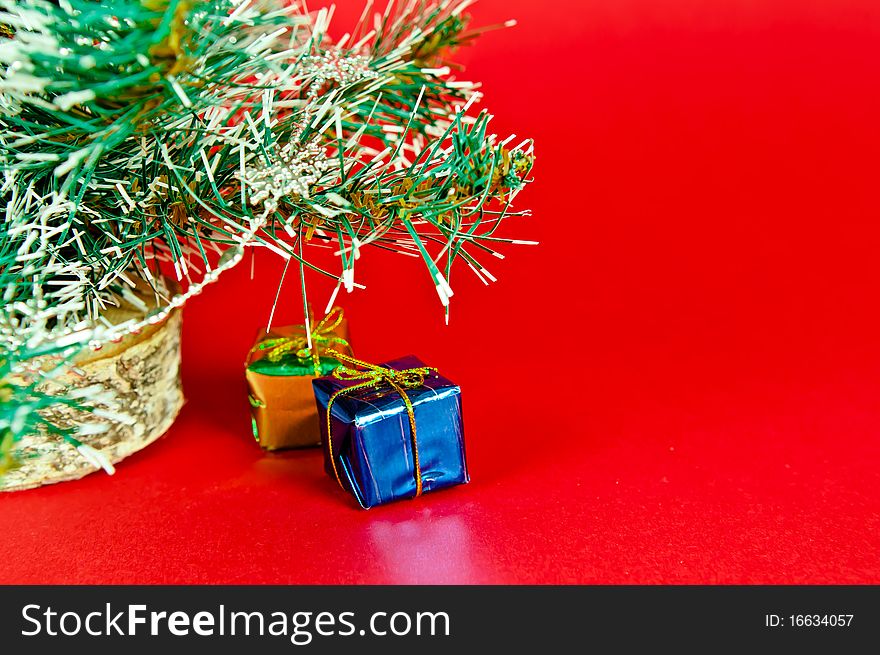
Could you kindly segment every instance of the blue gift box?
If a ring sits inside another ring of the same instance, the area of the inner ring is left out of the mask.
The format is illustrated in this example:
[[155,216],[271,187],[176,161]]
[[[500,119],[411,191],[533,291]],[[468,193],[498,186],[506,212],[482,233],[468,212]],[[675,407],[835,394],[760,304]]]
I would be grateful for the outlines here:
[[[341,390],[355,387],[359,382],[330,375],[312,380],[320,419],[326,471],[354,495],[361,507],[367,508],[401,498],[411,498],[417,495],[416,466],[413,449],[409,412],[400,391],[387,384],[336,394]],[[468,482],[463,433],[460,387],[433,371],[424,376],[424,383],[404,390],[410,401],[416,426],[416,440],[422,493]],[[381,367],[400,371],[423,367],[423,363],[413,355],[383,363]],[[327,428],[327,406],[334,393],[330,419],[330,435]]]

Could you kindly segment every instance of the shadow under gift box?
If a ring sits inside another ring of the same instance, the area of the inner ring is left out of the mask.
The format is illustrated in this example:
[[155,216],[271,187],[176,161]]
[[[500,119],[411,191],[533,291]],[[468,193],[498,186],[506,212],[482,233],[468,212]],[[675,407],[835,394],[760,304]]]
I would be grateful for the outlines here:
[[[326,472],[334,478],[328,445],[332,437],[332,450],[340,480],[344,488],[354,495],[361,507],[365,508],[416,495],[416,473],[409,418],[405,403],[399,392],[387,385],[374,389],[365,389],[338,395],[332,405],[331,435],[327,435],[327,405],[334,392],[356,385],[358,381],[339,380],[333,375],[314,379],[312,383],[320,421]],[[465,455],[460,388],[445,377],[433,373],[425,376],[424,385],[406,390],[413,408],[423,493],[469,481]],[[408,356],[384,363],[383,367],[401,370],[425,366],[417,357]]]
[[[249,390],[254,436],[262,448],[269,450],[315,446],[320,444],[320,434],[311,381],[315,379],[313,366],[311,360],[301,361],[292,354],[275,363],[264,357],[249,361],[245,373]],[[304,325],[277,327],[269,333],[259,332],[255,340],[255,346],[263,341],[305,335]],[[339,364],[333,359],[320,357],[321,374],[327,374]],[[348,339],[348,322],[344,318],[332,333],[343,339]]]

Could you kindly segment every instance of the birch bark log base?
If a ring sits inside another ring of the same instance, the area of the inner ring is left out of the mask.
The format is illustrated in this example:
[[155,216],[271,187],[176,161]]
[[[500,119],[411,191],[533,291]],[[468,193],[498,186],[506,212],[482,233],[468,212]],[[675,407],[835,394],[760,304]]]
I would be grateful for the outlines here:
[[[148,326],[140,334],[127,336],[120,343],[104,345],[100,350],[82,353],[75,362],[75,370],[59,381],[78,387],[99,384],[113,391],[120,404],[120,408],[135,420],[130,426],[113,421],[105,433],[80,437],[81,441],[99,451],[114,464],[145,447],[160,437],[172,424],[184,402],[180,379],[180,350],[181,314],[177,309],[161,324]],[[23,439],[18,447],[19,465],[0,477],[0,491],[22,490],[53,483],[77,479],[100,469],[88,461],[71,445],[60,439],[35,433]],[[82,420],[96,421],[92,416],[80,416],[80,412],[59,405],[60,409],[45,414],[48,419],[59,425],[67,425]],[[131,312],[116,310],[110,321],[117,322],[130,317]]]

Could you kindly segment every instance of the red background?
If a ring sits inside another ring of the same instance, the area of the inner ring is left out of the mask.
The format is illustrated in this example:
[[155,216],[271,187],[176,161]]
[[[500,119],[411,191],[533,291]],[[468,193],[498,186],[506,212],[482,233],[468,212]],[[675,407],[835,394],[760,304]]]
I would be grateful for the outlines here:
[[[189,402],[167,437],[120,465],[117,473],[0,497],[0,533],[5,553],[0,582],[137,583],[469,583],[847,583],[880,582],[880,402],[878,169],[880,98],[880,9],[875,2],[627,0],[534,2],[483,0],[473,9],[479,23],[518,17],[519,27],[490,35],[457,57],[483,85],[496,132],[535,137],[538,181],[518,199],[535,217],[511,221],[508,235],[541,240],[540,247],[509,247],[507,260],[485,262],[500,281],[487,290],[464,268],[455,274],[451,325],[444,326],[437,298],[419,262],[375,251],[364,253],[356,274],[369,290],[342,297],[360,356],[376,360],[414,352],[463,386],[472,484],[363,512],[323,473],[319,451],[264,455],[252,441],[241,364],[253,334],[266,321],[281,265],[259,252],[253,285],[244,264],[191,304],[185,314],[184,379]],[[301,321],[295,274],[283,286],[280,321]],[[335,21],[338,34],[354,21],[361,2],[342,2]],[[309,278],[316,306],[327,301],[326,283]]]

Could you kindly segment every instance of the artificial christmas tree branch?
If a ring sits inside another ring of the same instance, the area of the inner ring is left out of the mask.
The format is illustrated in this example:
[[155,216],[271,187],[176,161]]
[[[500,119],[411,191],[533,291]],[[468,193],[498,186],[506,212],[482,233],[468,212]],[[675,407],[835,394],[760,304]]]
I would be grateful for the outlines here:
[[[499,237],[497,227],[512,211],[513,200],[529,178],[533,157],[531,141],[498,140],[489,130],[490,114],[473,109],[481,97],[476,84],[457,79],[449,53],[481,31],[467,29],[466,0],[390,3],[372,18],[368,7],[356,28],[335,43],[326,35],[333,8],[310,13],[297,3],[280,0],[0,0],[0,205],[6,207],[0,239],[0,349],[15,368],[69,344],[100,343],[161,320],[240,260],[246,247],[263,247],[336,280],[336,290],[356,288],[354,261],[368,245],[421,258],[443,306],[453,294],[450,279],[455,261],[462,260],[485,283],[494,279],[479,261],[503,243],[531,243]],[[311,243],[333,243],[340,262],[337,271],[318,266],[311,255]],[[142,308],[142,317],[115,324],[105,318],[108,311],[123,304]],[[148,307],[134,290],[145,282],[157,300]],[[169,275],[180,287],[172,292],[160,282]]]

